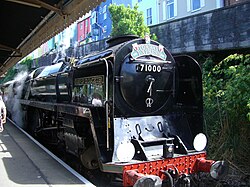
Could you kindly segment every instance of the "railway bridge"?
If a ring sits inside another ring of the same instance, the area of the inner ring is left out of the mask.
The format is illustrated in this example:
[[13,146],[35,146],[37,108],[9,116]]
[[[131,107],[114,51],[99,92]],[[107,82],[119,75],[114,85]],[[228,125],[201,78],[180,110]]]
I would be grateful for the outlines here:
[[159,39],[159,42],[164,44],[171,52],[175,54],[191,53],[205,53],[216,54],[221,56],[237,52],[243,53],[249,51],[250,47],[250,2],[246,2],[248,3],[237,4],[233,6],[224,7],[192,16],[168,22],[153,26],[151,28],[152,33],[156,33]]

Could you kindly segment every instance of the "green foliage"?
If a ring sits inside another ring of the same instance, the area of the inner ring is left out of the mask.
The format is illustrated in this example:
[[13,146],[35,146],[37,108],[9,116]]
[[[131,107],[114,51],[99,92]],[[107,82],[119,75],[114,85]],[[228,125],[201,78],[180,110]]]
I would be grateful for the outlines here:
[[249,135],[250,131],[250,68],[250,55],[245,55],[235,54],[227,57],[217,65],[210,59],[207,60],[203,66],[204,94],[204,107],[206,124],[209,136],[210,142],[209,150],[212,156],[216,157],[220,155],[223,159],[228,159],[244,167],[244,162],[250,164],[247,158],[250,156],[250,149],[249,147],[250,139]]
[[33,59],[30,57],[25,58],[23,61],[22,61],[11,68],[9,69],[4,79],[1,80],[0,84],[7,82],[14,79],[16,75],[20,72],[24,71],[28,71],[29,72],[31,70],[32,64]]
[[[249,108],[247,106],[250,96],[249,90],[250,86],[250,78],[249,80],[250,74],[249,72],[250,68],[250,55],[241,55],[235,54],[231,55],[213,67],[211,61],[206,62],[203,69],[204,81],[204,95],[206,99],[212,102],[205,102],[206,106],[213,107],[213,103],[219,99],[221,109],[236,119],[240,118],[242,122],[243,121],[247,121],[247,113],[249,112]],[[235,115],[235,111],[237,111],[238,115]]]
[[6,75],[0,82],[0,84],[7,82],[11,80],[15,77],[16,73],[16,71],[14,67],[13,67],[9,69]]
[[[148,26],[144,24],[144,20],[143,13],[138,11],[138,5],[134,6],[134,8],[126,7],[122,4],[123,5],[118,5],[112,4],[109,6],[109,10],[111,14],[112,26],[112,31],[111,35],[112,37],[117,36],[130,34],[135,35],[142,37],[147,33],[150,33],[150,30]],[[155,34],[153,34],[152,39],[156,40],[157,38]]]
[[20,67],[19,72],[22,71],[30,71],[32,66],[33,59],[30,57],[25,58],[23,61],[20,62],[21,68]]

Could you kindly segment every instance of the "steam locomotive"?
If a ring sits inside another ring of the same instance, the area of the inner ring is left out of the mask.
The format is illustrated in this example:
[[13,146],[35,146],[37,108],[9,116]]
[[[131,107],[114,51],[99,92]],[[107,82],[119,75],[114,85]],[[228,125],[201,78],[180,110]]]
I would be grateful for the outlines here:
[[223,174],[224,162],[220,161],[207,160],[205,149],[207,141],[206,136],[202,133],[203,119],[202,76],[199,64],[192,58],[186,55],[173,57],[167,49],[157,42],[150,40],[149,36],[144,39],[133,36],[125,36],[109,39],[108,46],[105,50],[88,55],[73,64],[65,59],[53,65],[37,69],[27,77],[23,83],[16,81],[13,89],[21,86],[21,93],[18,99],[25,114],[26,128],[32,135],[42,137],[51,143],[63,145],[66,151],[80,158],[82,165],[89,170],[99,169],[104,173],[121,176],[123,186],[192,186],[191,177],[198,172],[210,172],[213,178],[218,178]]

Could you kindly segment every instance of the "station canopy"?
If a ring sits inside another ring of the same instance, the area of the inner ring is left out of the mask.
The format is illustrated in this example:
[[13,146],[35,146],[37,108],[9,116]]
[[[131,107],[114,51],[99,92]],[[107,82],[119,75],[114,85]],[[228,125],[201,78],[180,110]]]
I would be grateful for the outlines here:
[[48,40],[62,31],[88,12],[105,0],[1,0],[0,5],[0,16],[1,20],[0,25],[0,76],[4,75],[10,68]]

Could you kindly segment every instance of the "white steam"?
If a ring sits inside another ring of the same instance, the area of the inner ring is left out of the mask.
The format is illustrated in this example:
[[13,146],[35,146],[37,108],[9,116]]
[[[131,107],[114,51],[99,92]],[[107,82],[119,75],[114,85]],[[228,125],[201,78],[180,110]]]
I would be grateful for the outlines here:
[[19,126],[22,128],[24,128],[23,117],[24,117],[21,105],[19,101],[22,95],[22,92],[25,81],[28,75],[28,73],[26,72],[20,72],[15,78],[13,82],[9,85],[8,90],[8,94],[5,103],[8,111],[10,112],[12,120]]

